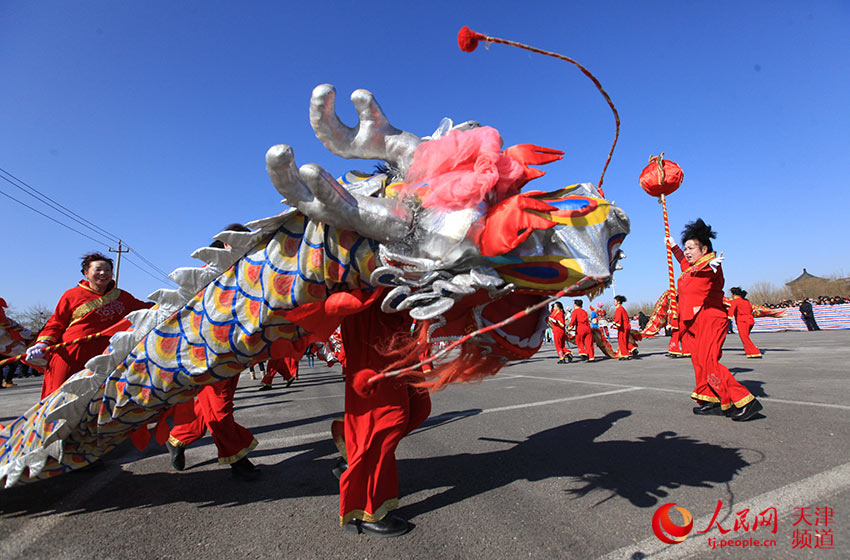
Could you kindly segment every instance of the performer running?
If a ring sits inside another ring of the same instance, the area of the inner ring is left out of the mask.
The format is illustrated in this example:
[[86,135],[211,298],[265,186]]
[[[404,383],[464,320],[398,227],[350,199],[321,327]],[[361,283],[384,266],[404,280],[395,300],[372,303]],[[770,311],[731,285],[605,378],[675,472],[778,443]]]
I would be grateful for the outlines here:
[[408,531],[408,521],[390,512],[398,507],[398,475],[396,465],[395,450],[402,438],[422,423],[429,415],[431,407],[428,391],[414,387],[405,381],[385,380],[377,383],[373,393],[362,397],[353,388],[355,373],[366,368],[379,371],[398,361],[399,356],[386,349],[395,333],[408,333],[412,319],[406,314],[384,314],[376,303],[363,311],[343,319],[341,332],[346,354],[345,363],[345,404],[344,427],[347,465],[340,479],[340,523],[346,530],[386,537],[398,536]]
[[724,279],[721,264],[723,257],[713,251],[711,240],[717,236],[701,218],[686,225],[682,233],[683,251],[670,236],[666,240],[683,271],[678,282],[680,328],[685,350],[690,352],[695,374],[696,386],[691,396],[698,405],[692,410],[696,415],[717,415],[724,414],[736,421],[748,420],[761,410],[762,406],[756,398],[734,378],[726,367],[719,363],[728,320],[723,300]]
[[569,327],[575,329],[576,334],[575,337],[576,344],[578,348],[579,356],[590,362],[594,362],[594,350],[591,326],[587,312],[583,308],[583,301],[577,298],[574,302],[574,306]]
[[614,318],[614,325],[618,332],[618,349],[617,356],[619,360],[627,360],[631,358],[634,345],[630,344],[629,337],[631,327],[628,315],[623,305],[627,300],[626,296],[618,295],[614,297],[616,308]]
[[729,319],[734,319],[738,330],[739,335],[744,347],[745,353],[747,358],[762,358],[762,354],[758,347],[751,340],[750,333],[754,325],[754,318],[751,303],[746,298],[747,292],[739,287],[733,287],[730,291],[733,297],[728,313]]
[[573,356],[571,351],[567,346],[566,325],[563,304],[560,302],[556,302],[552,305],[550,314],[547,319],[552,331],[554,344],[559,358],[558,363],[562,364],[572,361]]
[[262,379],[261,385],[258,391],[267,391],[272,389],[273,375],[278,374],[284,379],[286,389],[297,379],[299,370],[299,359],[293,358],[287,356],[279,359],[272,359],[268,360],[267,368],[267,372]]
[[[234,416],[234,398],[239,379],[239,375],[205,386],[194,399],[175,406],[174,417],[176,422],[166,443],[174,470],[181,471],[185,469],[185,450],[187,446],[201,438],[209,431],[218,451],[218,462],[222,465],[230,465],[232,476],[240,480],[253,481],[260,477],[261,472],[246,456],[259,444],[251,432],[236,422]],[[251,231],[246,227],[240,224],[229,224],[224,231]],[[216,239],[210,246],[217,248],[231,248],[226,244]]]
[[129,322],[122,321],[124,316],[136,310],[150,307],[154,304],[138,300],[128,292],[118,289],[113,280],[113,260],[99,253],[95,252],[83,255],[81,271],[85,279],[80,281],[78,285],[64,293],[57,304],[54,312],[41,331],[34,345],[27,349],[26,361],[36,364],[44,363],[45,347],[102,333],[103,336],[61,347],[50,352],[43,380],[41,399],[46,398],[74,374],[82,370],[88,360],[104,352],[108,345],[110,336],[121,330],[130,327]]

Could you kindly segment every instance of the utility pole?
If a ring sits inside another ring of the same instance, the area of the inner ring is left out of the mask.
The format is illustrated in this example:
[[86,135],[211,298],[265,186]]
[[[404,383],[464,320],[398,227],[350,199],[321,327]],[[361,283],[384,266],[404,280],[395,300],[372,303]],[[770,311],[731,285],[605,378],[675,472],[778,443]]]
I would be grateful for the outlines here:
[[121,258],[122,253],[130,253],[130,248],[122,249],[122,242],[119,238],[118,248],[109,247],[109,251],[117,253],[117,261],[115,277],[115,285],[117,288],[119,279]]

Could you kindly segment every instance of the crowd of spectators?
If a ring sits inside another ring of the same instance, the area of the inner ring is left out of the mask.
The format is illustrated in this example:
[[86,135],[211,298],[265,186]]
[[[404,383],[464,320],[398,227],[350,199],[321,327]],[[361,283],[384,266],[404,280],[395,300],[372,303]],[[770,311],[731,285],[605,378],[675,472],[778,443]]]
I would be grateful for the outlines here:
[[[810,300],[813,305],[836,305],[850,303],[850,298],[842,296],[821,296],[817,298],[811,298]],[[796,300],[788,299],[777,303],[765,303],[763,307],[774,308],[784,308],[799,307],[805,299]]]

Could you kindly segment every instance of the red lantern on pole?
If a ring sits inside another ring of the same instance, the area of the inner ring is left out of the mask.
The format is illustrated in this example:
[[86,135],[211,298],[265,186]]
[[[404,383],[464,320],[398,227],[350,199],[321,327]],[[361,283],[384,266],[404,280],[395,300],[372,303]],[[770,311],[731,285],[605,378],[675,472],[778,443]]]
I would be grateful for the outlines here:
[[[674,162],[663,160],[664,152],[659,155],[650,157],[649,163],[640,174],[639,182],[642,188],[651,196],[658,198],[663,210],[665,237],[670,236],[666,202],[666,196],[673,193],[681,186],[683,179],[683,172],[680,166]],[[676,300],[675,280],[671,248],[666,246],[669,288],[661,297],[656,305],[648,327],[642,334],[651,336],[655,334],[665,322],[677,328],[678,324],[678,311]],[[671,351],[673,351],[673,343],[671,339]]]
[[683,172],[680,166],[674,162],[663,160],[664,153],[662,151],[661,155],[651,157],[648,164],[641,173],[639,180],[640,185],[650,196],[657,197],[671,194],[678,189],[683,180]]

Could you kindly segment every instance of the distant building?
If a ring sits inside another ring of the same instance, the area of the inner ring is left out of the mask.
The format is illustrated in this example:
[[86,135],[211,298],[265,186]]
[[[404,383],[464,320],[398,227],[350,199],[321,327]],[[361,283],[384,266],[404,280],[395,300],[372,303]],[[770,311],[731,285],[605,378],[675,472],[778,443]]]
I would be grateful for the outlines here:
[[786,286],[793,290],[793,286],[812,281],[824,281],[825,279],[811,274],[807,272],[806,268],[803,268],[803,273],[796,278],[788,282],[786,282]]
[[850,278],[843,278],[832,280],[816,276],[807,272],[806,268],[803,268],[803,273],[796,278],[786,283],[794,298],[799,299],[806,297],[817,297],[823,295],[840,295],[850,287]]

